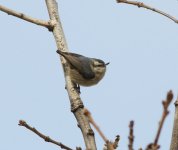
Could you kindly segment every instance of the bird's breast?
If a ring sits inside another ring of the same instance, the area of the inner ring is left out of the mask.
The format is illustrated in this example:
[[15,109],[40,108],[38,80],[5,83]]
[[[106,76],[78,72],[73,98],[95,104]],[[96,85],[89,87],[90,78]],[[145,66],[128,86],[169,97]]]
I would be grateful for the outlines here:
[[91,86],[96,84],[103,78],[104,74],[105,73],[101,74],[95,74],[95,77],[90,79],[86,79],[78,72],[74,69],[70,69],[70,75],[73,82],[78,84],[82,86]]

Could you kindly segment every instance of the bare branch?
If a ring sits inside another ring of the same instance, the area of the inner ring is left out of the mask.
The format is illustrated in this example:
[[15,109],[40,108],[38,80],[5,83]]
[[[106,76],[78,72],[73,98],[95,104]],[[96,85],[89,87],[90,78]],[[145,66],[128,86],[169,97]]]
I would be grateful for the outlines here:
[[163,126],[165,119],[169,113],[168,108],[168,107],[173,99],[173,94],[171,90],[167,93],[167,97],[165,101],[162,101],[163,107],[163,112],[161,120],[159,123],[159,125],[157,133],[154,141],[154,145],[157,145],[158,143],[159,138],[160,136],[161,130]]
[[84,115],[87,116],[87,117],[89,121],[93,126],[102,138],[104,140],[105,144],[105,145],[104,149],[109,150],[113,150],[117,148],[118,147],[119,139],[120,141],[120,137],[121,136],[117,135],[114,142],[110,141],[106,138],[104,134],[94,120],[89,110],[85,108],[84,111]]
[[120,137],[121,136],[117,135],[115,141],[114,142],[110,141],[107,141],[104,146],[103,150],[113,150],[117,149],[119,141],[120,141]]
[[43,139],[44,139],[45,142],[49,142],[59,146],[61,147],[61,149],[69,150],[73,150],[72,149],[65,145],[60,142],[58,142],[50,138],[50,137],[43,134],[33,127],[32,127],[25,122],[24,120],[20,120],[18,125],[20,126],[24,126],[25,127],[36,134]]
[[178,19],[177,19],[174,17],[170,15],[169,14],[162,11],[153,7],[147,5],[142,2],[135,1],[121,0],[115,0],[119,3],[124,3],[134,5],[139,7],[140,9],[140,7],[151,10],[164,16],[170,19],[176,23],[178,23]]
[[178,96],[177,99],[175,103],[175,110],[174,123],[173,127],[172,136],[170,148],[170,150],[177,150],[178,148]]
[[[66,84],[66,88],[68,93],[71,106],[71,110],[74,114],[78,123],[78,125],[80,128],[82,132],[84,139],[86,147],[86,149],[91,150],[96,150],[96,145],[94,135],[94,133],[90,126],[89,122],[87,118],[84,114],[83,112],[84,106],[79,94],[71,80],[69,72],[70,70],[68,63],[69,62],[66,62],[64,58],[60,57],[61,59],[62,66],[63,66]],[[68,49],[66,41],[62,27],[60,20],[57,3],[56,0],[45,0],[48,10],[49,15],[51,20],[55,22],[57,22],[56,23],[53,29],[53,34],[56,41],[57,49],[58,49],[62,51],[68,51]]]
[[116,149],[118,146],[118,144],[120,140],[120,136],[118,135],[117,135],[113,144],[113,147]]
[[109,141],[105,136],[103,132],[101,131],[99,127],[94,120],[91,114],[88,109],[85,108],[84,111],[84,113],[87,117],[89,121],[94,127],[99,134],[101,136],[105,143]]
[[160,148],[160,145],[158,145],[158,142],[160,135],[164,122],[166,118],[169,113],[168,108],[170,104],[173,99],[173,94],[171,90],[167,93],[167,96],[165,101],[162,101],[163,109],[163,111],[161,119],[159,123],[158,129],[156,135],[154,142],[155,143],[151,143],[147,146],[147,150],[156,150]]
[[107,141],[105,145],[106,146],[104,150],[115,150],[114,146],[113,148],[113,143],[111,141]]
[[[77,90],[76,90],[72,81],[71,80],[69,73],[69,67],[68,62],[66,62],[61,56],[61,62],[63,66],[65,76],[66,84],[66,89],[67,89],[71,105],[71,110],[74,114],[76,118],[83,135],[86,147],[89,150],[89,149],[96,150],[96,145],[95,141],[94,134],[93,130],[91,128],[87,118],[83,113],[83,110],[84,106],[82,101]],[[0,5],[0,10],[10,15],[12,15],[32,23],[46,27],[50,30],[48,31],[53,31],[53,34],[56,41],[57,49],[61,50],[62,51],[68,51],[67,45],[63,31],[58,12],[58,8],[56,0],[45,0],[47,5],[48,11],[50,17],[50,21],[48,22],[41,20],[33,18],[22,13],[20,13]],[[81,148],[76,148],[79,149]]]
[[41,20],[34,18],[31,17],[19,12],[13,10],[8,8],[1,5],[0,6],[0,10],[8,14],[9,15],[11,15],[19,18],[24,20],[35,24],[38,25],[48,28],[50,30],[52,30],[53,26],[53,25],[49,20],[48,22],[46,21]]
[[128,140],[129,138],[129,142],[128,146],[129,150],[133,150],[134,134],[133,136],[134,127],[133,129],[134,125],[134,121],[130,121],[129,127],[130,131],[129,130],[129,135]]

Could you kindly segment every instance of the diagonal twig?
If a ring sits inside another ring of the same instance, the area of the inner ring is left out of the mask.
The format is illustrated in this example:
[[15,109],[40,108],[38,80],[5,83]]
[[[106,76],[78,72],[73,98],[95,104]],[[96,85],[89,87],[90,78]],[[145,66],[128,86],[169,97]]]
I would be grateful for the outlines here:
[[158,142],[160,135],[164,122],[166,118],[169,113],[169,112],[168,108],[170,104],[173,99],[173,94],[171,89],[167,94],[166,100],[162,101],[163,109],[163,111],[161,119],[159,123],[158,129],[156,134],[154,142],[149,144],[150,145],[148,145],[146,150],[156,150],[160,148],[160,145],[158,145]]
[[105,145],[104,149],[109,150],[115,150],[118,146],[118,144],[120,140],[120,136],[118,134],[116,137],[114,142],[110,141],[106,138],[104,134],[94,120],[89,110],[85,108],[84,111],[84,115],[87,116],[87,117],[89,121],[93,126],[102,138],[104,140],[105,144]]
[[160,10],[145,4],[142,2],[135,1],[121,0],[115,0],[119,3],[124,3],[134,5],[139,7],[140,9],[140,7],[151,10],[164,16],[170,19],[176,23],[178,23],[178,19],[176,19],[176,18],[172,16],[167,13],[164,12]]
[[61,149],[70,150],[74,150],[65,145],[60,142],[58,142],[50,138],[50,137],[43,134],[33,127],[32,127],[25,122],[24,120],[20,120],[18,125],[20,126],[24,126],[25,127],[36,134],[47,142],[48,142],[52,143],[61,147]]
[[38,25],[42,26],[47,28],[51,31],[54,25],[52,22],[48,21],[46,21],[34,18],[19,12],[15,11],[4,6],[0,5],[0,10],[8,14],[9,15],[11,15],[19,18],[24,20],[35,24]]
[[99,134],[101,136],[105,143],[109,141],[105,136],[104,134],[94,120],[89,110],[85,108],[84,111],[84,115],[87,116],[87,117],[89,121],[94,127]]
[[156,144],[157,146],[158,142],[160,136],[161,130],[163,126],[165,119],[169,113],[169,112],[168,108],[170,104],[173,99],[173,94],[171,90],[167,93],[167,97],[165,101],[162,101],[163,107],[163,112],[161,120],[159,123],[158,131],[155,138],[154,143],[155,146]]

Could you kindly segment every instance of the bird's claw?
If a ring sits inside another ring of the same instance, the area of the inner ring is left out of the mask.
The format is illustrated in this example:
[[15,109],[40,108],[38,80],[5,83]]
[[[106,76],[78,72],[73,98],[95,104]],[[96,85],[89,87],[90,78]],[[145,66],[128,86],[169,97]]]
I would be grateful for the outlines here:
[[79,94],[81,94],[80,89],[80,85],[75,83],[74,87]]

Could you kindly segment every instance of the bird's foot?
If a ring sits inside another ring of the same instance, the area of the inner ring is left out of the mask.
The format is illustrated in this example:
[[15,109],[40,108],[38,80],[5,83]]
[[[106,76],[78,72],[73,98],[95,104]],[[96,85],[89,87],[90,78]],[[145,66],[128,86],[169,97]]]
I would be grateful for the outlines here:
[[80,85],[75,83],[74,86],[74,87],[79,94],[81,94],[80,89]]

